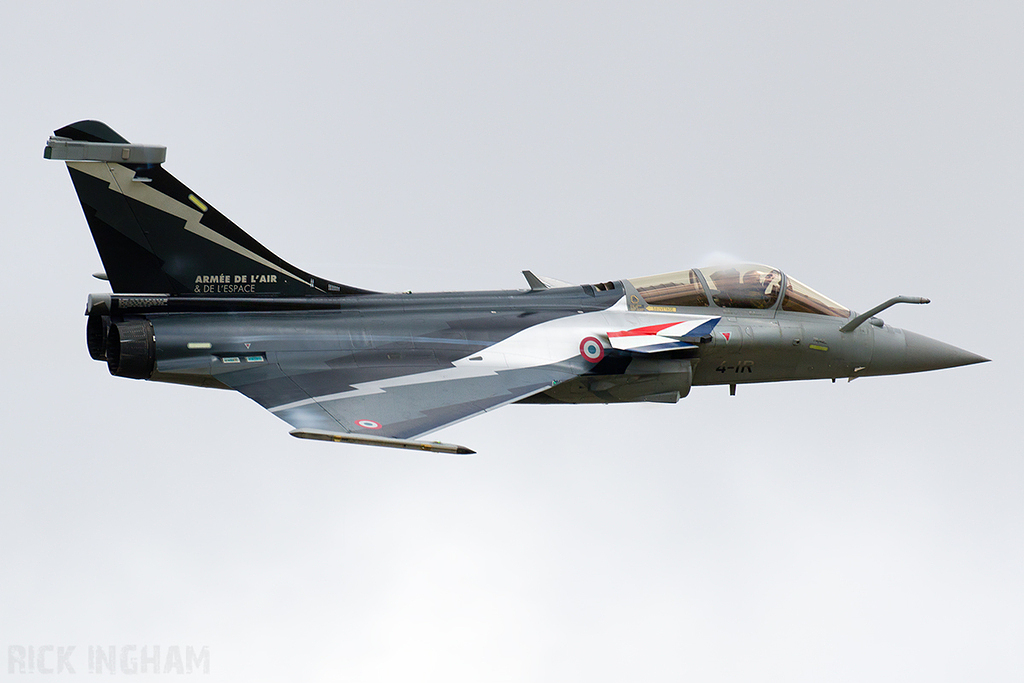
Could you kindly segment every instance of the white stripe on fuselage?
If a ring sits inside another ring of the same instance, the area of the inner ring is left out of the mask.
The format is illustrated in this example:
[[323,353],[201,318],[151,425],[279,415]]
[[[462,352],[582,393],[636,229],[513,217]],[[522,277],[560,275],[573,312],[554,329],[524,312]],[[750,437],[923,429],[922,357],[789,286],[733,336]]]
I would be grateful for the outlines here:
[[695,321],[705,322],[713,317],[641,311],[629,311],[624,297],[610,307],[601,311],[577,314],[540,323],[520,331],[482,350],[453,362],[453,367],[355,384],[351,390],[301,400],[269,408],[273,413],[306,405],[381,393],[388,388],[495,375],[500,371],[537,367],[554,364],[580,355],[580,343],[587,336],[598,336],[607,345],[607,332],[661,323]]

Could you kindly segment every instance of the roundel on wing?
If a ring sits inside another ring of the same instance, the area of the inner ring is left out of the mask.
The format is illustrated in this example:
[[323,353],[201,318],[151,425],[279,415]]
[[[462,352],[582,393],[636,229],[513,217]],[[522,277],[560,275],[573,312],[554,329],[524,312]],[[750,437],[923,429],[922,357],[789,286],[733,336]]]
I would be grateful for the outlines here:
[[580,352],[584,359],[591,363],[598,363],[604,358],[605,352],[603,344],[595,337],[585,337],[580,344]]
[[382,425],[376,421],[365,419],[361,419],[356,421],[356,425],[363,428],[368,429],[381,429]]

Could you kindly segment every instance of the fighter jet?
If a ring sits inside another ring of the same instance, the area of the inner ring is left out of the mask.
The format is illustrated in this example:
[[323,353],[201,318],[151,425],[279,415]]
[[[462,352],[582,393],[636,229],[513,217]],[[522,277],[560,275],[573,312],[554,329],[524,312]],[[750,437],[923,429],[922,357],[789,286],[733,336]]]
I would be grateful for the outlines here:
[[776,268],[751,263],[699,268],[658,275],[577,285],[525,273],[528,290],[382,294],[311,275],[276,256],[164,169],[166,147],[132,144],[101,122],[83,121],[58,129],[45,145],[44,158],[65,160],[99,253],[112,293],[88,296],[86,332],[88,352],[118,377],[228,389],[244,394],[292,426],[291,434],[300,438],[461,454],[474,453],[464,446],[421,439],[439,429],[511,403],[579,403],[678,402],[695,386],[726,385],[733,394],[739,384],[812,379],[837,379],[918,372],[985,362],[981,356],[883,322],[876,314],[897,303],[929,303],[921,297],[895,297],[858,315]]

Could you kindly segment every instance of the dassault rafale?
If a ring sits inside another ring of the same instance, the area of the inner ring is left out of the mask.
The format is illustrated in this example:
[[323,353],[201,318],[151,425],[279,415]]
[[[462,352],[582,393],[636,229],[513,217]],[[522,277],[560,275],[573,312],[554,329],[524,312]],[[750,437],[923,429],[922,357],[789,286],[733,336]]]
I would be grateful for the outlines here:
[[810,379],[835,379],[918,372],[985,362],[981,356],[883,322],[876,314],[897,303],[928,303],[927,298],[897,296],[858,315],[774,267],[741,263],[577,286],[524,271],[528,290],[427,293],[380,293],[333,282],[298,269],[272,253],[163,168],[166,147],[130,143],[103,123],[83,120],[55,131],[43,151],[46,159],[65,160],[103,265],[112,293],[89,295],[86,332],[88,352],[118,377],[237,390],[291,425],[294,437],[460,454],[474,453],[465,446],[422,440],[423,435],[510,403],[573,403],[678,402],[694,386],[739,384]]

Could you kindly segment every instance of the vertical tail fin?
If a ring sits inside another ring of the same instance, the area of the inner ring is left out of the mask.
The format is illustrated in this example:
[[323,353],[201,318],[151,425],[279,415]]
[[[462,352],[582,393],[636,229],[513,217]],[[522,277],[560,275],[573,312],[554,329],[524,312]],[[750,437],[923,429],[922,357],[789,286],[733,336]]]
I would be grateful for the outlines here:
[[287,263],[264,247],[162,167],[166,151],[164,147],[131,144],[103,123],[83,120],[55,131],[43,153],[45,158],[65,160],[113,291],[117,293],[157,293],[186,296],[334,296],[367,293],[363,290],[318,278]]

